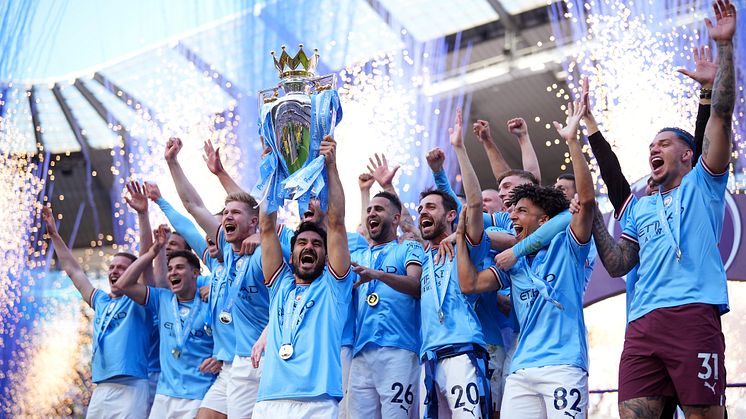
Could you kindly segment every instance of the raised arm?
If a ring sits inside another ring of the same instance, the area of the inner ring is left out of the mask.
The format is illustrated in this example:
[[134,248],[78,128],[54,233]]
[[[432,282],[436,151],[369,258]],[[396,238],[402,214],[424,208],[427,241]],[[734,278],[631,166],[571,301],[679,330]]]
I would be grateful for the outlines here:
[[283,254],[279,238],[277,234],[276,221],[277,215],[276,211],[270,214],[266,214],[266,202],[260,206],[259,228],[261,248],[261,255],[262,269],[264,276],[264,282],[267,286],[271,286],[274,281],[274,277],[279,271],[283,265]]
[[210,172],[216,175],[224,189],[228,194],[240,192],[245,192],[226,171],[223,166],[219,152],[220,148],[214,148],[210,140],[204,141],[203,149],[204,153],[203,158]]
[[[150,224],[148,208],[148,202],[143,185],[137,181],[131,181],[126,184],[126,189],[129,194],[125,196],[125,200],[132,209],[136,211],[138,218],[139,234],[140,238],[139,255],[143,255],[152,245],[152,229]],[[152,264],[144,270],[142,276],[139,280],[143,285],[156,286],[156,280],[154,270]]]
[[491,135],[490,127],[488,121],[478,120],[472,125],[472,131],[476,136],[480,143],[483,147],[488,158],[493,175],[496,181],[501,175],[501,174],[511,169],[504,158],[501,152],[495,143]]
[[163,198],[156,183],[151,183],[145,182],[145,188],[149,199],[156,203],[164,214],[175,231],[179,233],[189,245],[200,257],[204,256],[207,249],[207,244],[204,236],[196,227],[192,221],[182,214],[175,210],[171,204]]
[[710,48],[706,45],[698,47],[691,48],[695,66],[694,70],[689,70],[684,67],[676,70],[700,84],[700,99],[696,121],[694,136],[695,140],[695,151],[693,157],[693,163],[695,165],[702,153],[702,148],[705,129],[710,116],[711,110],[712,88],[717,72],[718,66],[713,60]]
[[533,174],[540,183],[541,181],[541,173],[538,158],[532,144],[529,136],[526,121],[522,118],[513,118],[507,122],[508,131],[515,136],[518,142],[521,152],[523,169]]
[[426,156],[426,160],[432,172],[435,185],[437,189],[446,193],[454,199],[457,205],[457,211],[460,213],[462,205],[461,201],[454,191],[443,168],[445,160],[445,154],[442,149],[436,147],[428,152]]
[[589,98],[589,82],[587,76],[583,81],[582,94],[581,94],[585,108],[585,112],[582,117],[582,121],[586,127],[589,144],[598,164],[601,176],[607,188],[607,192],[609,200],[614,208],[616,215],[620,212],[631,193],[631,188],[622,171],[618,158],[599,130],[597,123],[591,109]]
[[596,205],[593,211],[593,222],[592,229],[594,241],[598,251],[599,256],[608,273],[613,277],[621,277],[629,272],[639,261],[639,245],[629,240],[622,239],[618,242],[610,235],[605,224],[601,213]]
[[344,275],[349,271],[350,265],[350,256],[345,225],[344,221],[345,215],[345,201],[344,192],[337,168],[336,161],[336,142],[331,136],[327,135],[321,143],[319,153],[325,156],[325,163],[327,171],[328,183],[328,206],[327,219],[328,223],[327,240],[327,254],[329,266],[337,275]]
[[459,216],[459,220],[456,231],[456,253],[458,273],[458,278],[461,291],[465,294],[475,294],[499,289],[501,286],[493,272],[489,269],[478,272],[470,257],[465,235],[468,228],[464,225],[468,223],[467,210],[462,210]]
[[[358,178],[358,183],[360,191],[361,197],[361,219],[360,224],[365,227],[367,215],[367,207],[369,206],[371,197],[370,196],[370,190],[372,186],[375,181],[371,173],[361,173]],[[365,235],[367,236],[367,229],[363,228],[366,233]]]
[[566,142],[568,146],[573,167],[580,211],[572,216],[570,227],[576,238],[582,243],[586,243],[591,239],[593,214],[595,206],[595,194],[593,182],[588,164],[582,151],[578,135],[578,129],[581,117],[586,111],[581,98],[572,103],[568,103],[568,115],[565,127],[555,121],[553,124],[558,133]]
[[189,181],[183,171],[178,161],[177,157],[182,145],[181,140],[177,138],[172,138],[167,141],[165,156],[168,166],[179,196],[185,208],[195,219],[208,236],[212,237],[216,237],[219,226],[219,222],[216,219],[205,206],[197,191]]
[[151,265],[155,257],[165,245],[168,239],[168,233],[161,228],[153,232],[155,239],[153,245],[143,254],[132,263],[112,286],[112,288],[117,289],[137,303],[143,305],[147,302],[148,291],[148,287],[142,284],[137,282],[137,278]]
[[728,168],[732,151],[731,130],[732,117],[735,101],[735,74],[733,56],[733,44],[732,39],[736,29],[736,7],[728,1],[718,0],[713,6],[716,19],[716,26],[708,19],[704,19],[710,38],[717,43],[718,53],[718,68],[713,87],[711,114],[705,129],[702,151],[702,158],[708,169],[715,173],[724,173]]
[[[370,157],[368,168],[370,173],[375,181],[381,186],[383,190],[399,197],[398,193],[393,185],[393,180],[400,166],[399,165],[389,168],[385,154],[381,154],[380,156],[376,153],[374,156],[376,160]],[[403,230],[418,230],[414,224],[414,218],[406,207],[402,206],[400,225]],[[363,225],[365,222],[367,213],[363,215]],[[365,211],[368,205],[362,210]]]
[[482,215],[483,204],[480,184],[466,150],[463,142],[462,129],[462,112],[458,108],[453,128],[449,128],[450,142],[456,154],[459,163],[462,179],[463,188],[466,198],[466,216],[469,224],[466,227],[466,234],[472,243],[480,243],[484,230],[484,223]]
[[77,290],[79,291],[84,301],[92,306],[91,298],[94,288],[82,269],[59,234],[52,210],[50,207],[42,207],[42,217],[46,225],[47,233],[49,235],[61,269],[69,276]]

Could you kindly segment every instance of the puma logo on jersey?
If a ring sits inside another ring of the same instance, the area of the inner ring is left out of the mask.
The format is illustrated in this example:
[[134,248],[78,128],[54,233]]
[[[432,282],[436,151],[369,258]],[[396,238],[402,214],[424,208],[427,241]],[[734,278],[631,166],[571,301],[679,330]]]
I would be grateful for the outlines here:
[[714,382],[711,386],[708,382],[704,381],[703,383],[705,387],[709,388],[713,393],[714,395],[716,394],[715,385],[716,383]]
[[574,419],[579,412],[575,413],[576,414],[572,414],[570,413],[565,411],[564,414],[568,416],[569,416]]
[[408,413],[406,414],[409,414],[409,409],[400,404],[399,406],[402,410],[406,410],[404,411]]
[[474,407],[471,408],[473,409],[467,409],[466,407],[462,407],[463,410],[468,412],[472,414],[472,416],[475,416],[474,411],[476,407],[475,405]]

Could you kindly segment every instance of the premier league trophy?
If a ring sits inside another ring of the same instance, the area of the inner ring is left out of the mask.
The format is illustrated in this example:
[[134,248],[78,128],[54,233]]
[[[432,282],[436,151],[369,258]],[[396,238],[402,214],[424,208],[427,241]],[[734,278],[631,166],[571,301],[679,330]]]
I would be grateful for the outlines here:
[[336,74],[315,77],[319,56],[316,49],[309,59],[306,55],[301,44],[295,57],[290,57],[284,45],[278,61],[275,51],[271,52],[281,80],[277,86],[259,92],[259,131],[264,147],[271,149],[262,160],[260,167],[260,179],[251,193],[261,201],[267,200],[267,213],[273,212],[288,199],[297,200],[302,214],[311,198],[319,198],[322,209],[326,208],[327,199],[326,176],[323,156],[319,155],[319,146],[324,136],[333,134],[334,127],[341,121],[342,112],[336,87]]

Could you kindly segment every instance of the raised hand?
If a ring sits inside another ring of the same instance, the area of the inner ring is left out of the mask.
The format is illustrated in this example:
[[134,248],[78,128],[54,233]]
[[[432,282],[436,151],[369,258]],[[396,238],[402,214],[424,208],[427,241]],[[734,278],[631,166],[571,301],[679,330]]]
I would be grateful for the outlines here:
[[171,137],[166,144],[166,149],[164,155],[164,157],[167,162],[176,161],[178,154],[182,147],[182,142],[179,138],[175,137]]
[[718,0],[713,3],[713,8],[716,20],[716,25],[713,25],[712,21],[707,17],[704,21],[710,38],[716,42],[730,42],[732,39],[736,29],[736,7],[728,0]]
[[369,191],[375,181],[374,176],[370,173],[363,173],[359,175],[358,180],[359,187],[361,191]]
[[455,147],[463,147],[462,127],[463,121],[462,110],[459,108],[457,108],[453,127],[449,128],[449,137],[451,145]]
[[401,165],[397,165],[390,169],[385,155],[383,154],[380,155],[376,153],[374,156],[375,158],[375,162],[372,157],[368,159],[370,163],[367,167],[370,173],[375,180],[382,187],[384,187],[392,185],[393,179]]
[[442,170],[445,160],[445,154],[442,149],[436,147],[428,152],[426,156],[426,160],[432,172],[438,172]]
[[689,70],[685,68],[676,69],[678,72],[698,82],[703,87],[708,88],[712,87],[718,68],[717,63],[712,58],[712,54],[710,49],[707,45],[693,48],[692,51],[695,66],[694,70]]
[[152,248],[153,252],[157,255],[160,251],[168,242],[169,238],[171,234],[170,228],[165,224],[161,224],[158,228],[153,231],[154,238]]
[[524,137],[528,135],[528,131],[526,121],[522,118],[514,118],[507,121],[507,127],[508,131],[519,139]]
[[204,153],[203,158],[210,172],[216,175],[223,172],[224,170],[219,153],[220,147],[214,148],[212,143],[209,139],[203,143],[203,149]]
[[155,183],[145,182],[144,187],[145,185],[145,192],[148,198],[154,202],[161,198],[161,193],[157,184]]
[[57,235],[58,233],[56,223],[52,209],[50,207],[44,206],[41,211],[42,218],[46,225],[46,229],[49,235]]
[[205,285],[199,288],[200,299],[204,302],[208,302],[209,301],[210,285]]
[[577,141],[577,133],[580,120],[585,112],[586,108],[583,104],[581,99],[578,99],[573,102],[568,102],[568,118],[567,116],[566,126],[563,127],[560,123],[553,121],[553,124],[558,133],[566,142]]
[[484,120],[478,120],[472,125],[472,130],[478,140],[482,143],[490,141],[491,143],[492,139],[489,122]]
[[130,207],[138,213],[142,214],[147,211],[148,207],[148,200],[145,194],[145,189],[142,184],[137,181],[131,181],[125,185],[129,195],[130,196],[125,196],[125,200]]
[[327,166],[332,165],[336,163],[336,142],[330,135],[326,135],[323,139],[321,143],[320,142],[319,154],[325,156],[325,162]]

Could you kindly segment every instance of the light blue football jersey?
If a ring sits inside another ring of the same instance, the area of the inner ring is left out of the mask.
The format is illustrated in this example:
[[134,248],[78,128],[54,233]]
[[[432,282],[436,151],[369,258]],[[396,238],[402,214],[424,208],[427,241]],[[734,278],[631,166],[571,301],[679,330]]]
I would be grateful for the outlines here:
[[269,292],[264,283],[264,278],[261,266],[261,250],[259,246],[252,255],[244,255],[239,258],[232,252],[231,261],[236,260],[235,264],[240,265],[237,270],[237,277],[240,283],[232,310],[236,340],[235,354],[240,356],[247,357],[251,356],[252,349],[268,322],[269,316]]
[[130,376],[144,379],[148,379],[148,357],[150,346],[152,329],[154,325],[152,314],[125,295],[115,299],[103,291],[95,288],[90,299],[94,310],[93,338],[92,382],[99,383],[117,376]]
[[[156,393],[172,397],[196,400],[201,400],[215,379],[217,375],[201,373],[198,368],[203,361],[212,356],[213,346],[213,339],[203,330],[204,318],[208,308],[207,303],[201,302],[198,291],[193,300],[180,302],[174,293],[166,289],[148,287],[148,295],[145,305],[150,311],[157,314],[160,320],[160,332],[161,340],[160,345],[161,373],[159,378]],[[180,349],[180,354],[178,358],[174,357],[172,351],[179,346],[178,336],[180,332],[183,345]],[[181,325],[181,329],[177,329],[177,324]]]
[[[353,302],[356,314],[355,327],[356,331],[353,356],[365,349],[379,347],[393,347],[407,350],[417,353],[420,347],[419,326],[419,300],[409,295],[395,290],[379,280],[373,280],[353,290]],[[395,240],[389,243],[376,245],[364,250],[358,250],[351,255],[351,260],[364,266],[396,275],[406,275],[406,268],[412,264],[420,266],[423,255],[423,247],[415,241],[406,241],[400,244]],[[367,301],[368,295],[376,293],[379,298],[377,305],[370,306]],[[357,282],[360,277],[352,273],[353,282]]]
[[[640,198],[636,206],[630,210],[629,220],[624,227],[622,238],[639,243],[640,249],[640,261],[636,286],[630,306],[629,321],[633,321],[658,308],[672,307],[694,303],[717,305],[721,314],[729,312],[726,276],[718,247],[723,225],[725,200],[728,172],[717,175],[707,168],[702,159],[683,179],[680,186],[666,192]],[[677,260],[675,245],[680,248],[681,258]],[[659,216],[659,209],[665,214]]]
[[[260,382],[257,400],[297,399],[330,397],[339,400],[342,396],[341,345],[342,331],[351,301],[352,292],[351,269],[339,277],[327,266],[319,277],[309,285],[297,285],[290,266],[285,263],[270,280],[270,316],[262,377]],[[287,359],[281,359],[279,352],[282,344],[293,344],[293,355]]]
[[[439,264],[432,263],[432,258],[437,254],[437,249],[430,247],[425,249],[422,265],[421,294],[420,300],[421,314],[421,344],[420,359],[428,352],[451,344],[470,343],[485,346],[485,341],[480,322],[473,307],[479,295],[466,295],[461,292],[458,277],[456,259]],[[480,266],[490,249],[490,240],[484,232],[480,241],[476,246],[467,239],[467,244],[470,258],[476,266]]]
[[[583,312],[583,297],[585,286],[585,261],[588,254],[589,244],[580,244],[574,236],[569,225],[565,231],[554,237],[548,246],[540,250],[532,260],[528,257],[520,257],[516,264],[508,271],[513,305],[520,327],[517,347],[511,363],[510,372],[514,372],[520,369],[556,365],[573,365],[588,371],[588,349]],[[499,271],[493,265],[492,270],[497,276]]]

